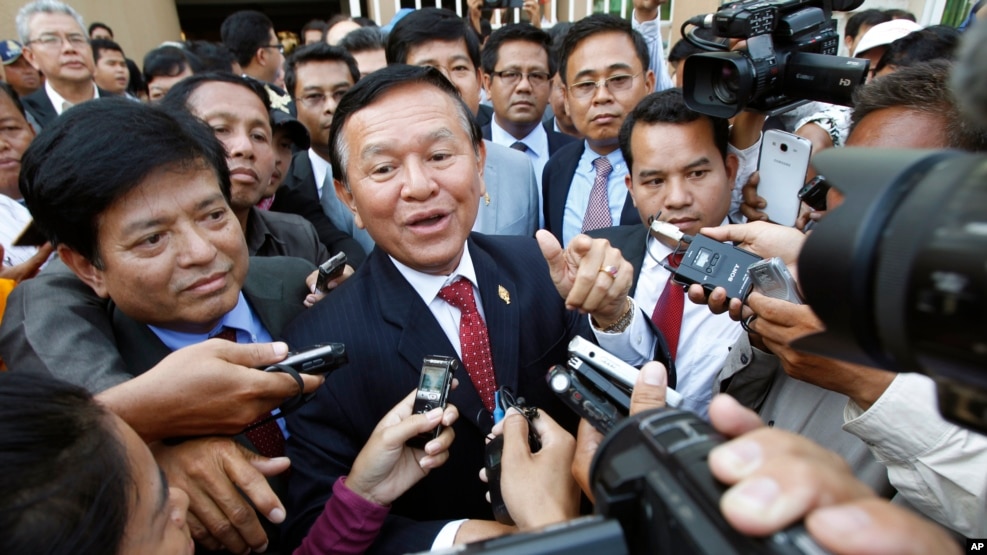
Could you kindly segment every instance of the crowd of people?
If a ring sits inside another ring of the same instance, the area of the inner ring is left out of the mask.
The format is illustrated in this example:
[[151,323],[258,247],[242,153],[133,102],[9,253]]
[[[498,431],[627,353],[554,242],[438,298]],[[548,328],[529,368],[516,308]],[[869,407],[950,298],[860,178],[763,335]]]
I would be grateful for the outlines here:
[[[2,552],[153,553],[404,553],[440,549],[563,522],[588,511],[594,490],[589,467],[603,436],[563,404],[545,382],[549,367],[567,361],[569,340],[581,335],[640,370],[631,400],[631,414],[662,408],[667,389],[729,440],[709,453],[709,471],[722,483],[721,514],[741,533],[763,537],[802,521],[817,544],[834,553],[958,553],[964,538],[987,537],[987,438],[946,421],[938,412],[934,381],[923,375],[897,373],[798,350],[792,341],[825,328],[811,307],[753,293],[744,300],[675,282],[682,242],[651,230],[653,221],[738,246],[764,258],[778,257],[798,281],[798,256],[808,232],[844,199],[834,186],[822,210],[803,205],[795,228],[768,222],[757,170],[763,129],[781,129],[807,138],[815,153],[832,147],[987,150],[987,127],[960,111],[951,83],[960,44],[969,39],[947,26],[922,27],[900,11],[863,10],[849,17],[843,46],[871,68],[849,107],[813,102],[773,117],[747,110],[729,120],[694,111],[681,89],[684,62],[697,46],[682,40],[666,56],[659,25],[660,0],[636,0],[629,20],[602,13],[549,27],[537,2],[524,2],[524,21],[491,28],[478,1],[464,18],[440,7],[404,11],[383,29],[370,20],[340,16],[304,26],[299,46],[287,52],[273,21],[259,11],[236,11],[221,24],[222,42],[169,42],[147,53],[139,70],[103,23],[85,24],[82,15],[60,0],[33,0],[17,13],[18,40],[0,41],[5,80],[0,86],[0,365],[0,441]],[[424,358],[439,355],[461,361],[447,406],[422,413],[413,410]],[[290,352],[329,342],[344,344],[347,361],[323,376],[275,366]],[[486,441],[503,434],[501,492],[515,525],[494,520],[484,468]],[[319,285],[319,266],[340,251],[347,257],[343,272]],[[500,398],[521,398],[537,415],[501,411]],[[440,426],[443,430],[421,448],[407,442]],[[533,451],[528,428],[541,439]]]

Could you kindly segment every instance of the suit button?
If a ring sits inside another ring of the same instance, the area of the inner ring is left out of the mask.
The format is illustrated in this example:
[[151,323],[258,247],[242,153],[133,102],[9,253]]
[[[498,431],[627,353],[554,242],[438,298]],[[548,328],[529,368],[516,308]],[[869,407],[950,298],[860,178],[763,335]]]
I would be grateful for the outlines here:
[[741,360],[742,364],[747,364],[749,360],[749,358],[746,354],[742,354],[741,356]]

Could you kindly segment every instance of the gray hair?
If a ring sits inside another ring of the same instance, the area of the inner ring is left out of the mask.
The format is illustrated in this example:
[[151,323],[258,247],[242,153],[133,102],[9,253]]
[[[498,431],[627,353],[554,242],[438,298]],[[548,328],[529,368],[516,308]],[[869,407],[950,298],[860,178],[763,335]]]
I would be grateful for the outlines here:
[[16,17],[16,27],[19,37],[21,43],[25,45],[31,40],[29,24],[33,16],[40,13],[53,14],[61,13],[73,17],[79,25],[85,35],[86,28],[82,16],[70,6],[58,0],[35,0],[21,7]]

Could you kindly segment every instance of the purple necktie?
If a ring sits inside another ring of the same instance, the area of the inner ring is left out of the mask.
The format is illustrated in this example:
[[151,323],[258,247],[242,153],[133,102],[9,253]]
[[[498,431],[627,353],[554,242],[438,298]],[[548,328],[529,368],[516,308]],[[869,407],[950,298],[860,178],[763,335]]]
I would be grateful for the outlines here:
[[608,177],[612,170],[612,166],[606,157],[600,157],[592,161],[597,173],[591,190],[588,205],[584,217],[581,231],[584,232],[612,226],[612,220],[610,212],[608,197]]

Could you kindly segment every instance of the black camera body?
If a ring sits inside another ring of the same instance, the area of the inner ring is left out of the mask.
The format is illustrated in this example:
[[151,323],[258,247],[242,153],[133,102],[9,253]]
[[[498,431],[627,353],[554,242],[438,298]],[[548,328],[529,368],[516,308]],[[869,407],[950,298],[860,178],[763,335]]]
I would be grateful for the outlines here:
[[717,12],[702,19],[704,25],[719,37],[746,40],[747,50],[693,54],[685,60],[683,92],[687,105],[693,110],[716,117],[732,117],[747,107],[770,114],[781,113],[809,100],[815,100],[851,106],[854,88],[865,81],[869,64],[868,60],[836,56],[840,40],[832,14],[832,0],[742,0],[724,5]]

